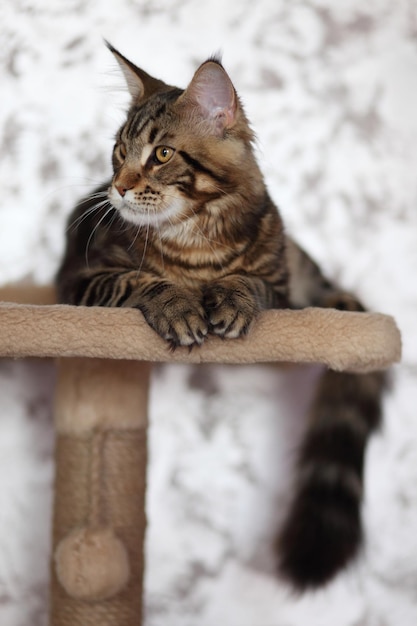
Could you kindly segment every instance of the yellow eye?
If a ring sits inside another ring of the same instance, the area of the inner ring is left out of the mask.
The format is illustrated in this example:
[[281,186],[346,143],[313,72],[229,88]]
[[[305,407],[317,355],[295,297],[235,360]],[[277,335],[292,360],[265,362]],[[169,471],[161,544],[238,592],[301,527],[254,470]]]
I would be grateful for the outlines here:
[[166,146],[160,146],[156,148],[154,153],[156,161],[161,164],[165,164],[166,163],[171,159],[174,154],[175,150],[171,148]]

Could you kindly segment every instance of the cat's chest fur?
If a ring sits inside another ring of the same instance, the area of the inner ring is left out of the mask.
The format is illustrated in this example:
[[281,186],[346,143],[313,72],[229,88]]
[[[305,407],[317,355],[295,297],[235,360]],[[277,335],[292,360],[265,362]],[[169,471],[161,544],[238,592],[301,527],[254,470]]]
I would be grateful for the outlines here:
[[133,252],[134,262],[140,271],[159,271],[163,277],[178,284],[191,287],[198,286],[214,280],[232,271],[238,271],[244,268],[244,252],[247,242],[235,239],[231,241],[227,233],[227,228],[214,218],[210,219],[206,217],[200,219],[196,216],[185,223],[172,224],[160,229],[143,230],[136,239]]

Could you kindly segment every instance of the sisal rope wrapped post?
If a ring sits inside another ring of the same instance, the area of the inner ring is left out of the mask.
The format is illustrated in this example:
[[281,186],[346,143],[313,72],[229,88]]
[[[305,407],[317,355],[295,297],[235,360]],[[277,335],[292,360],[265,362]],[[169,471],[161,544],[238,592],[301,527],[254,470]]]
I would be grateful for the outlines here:
[[134,361],[75,358],[60,360],[56,400],[56,467],[52,556],[50,626],[139,626],[142,622],[142,594],[144,563],[143,548],[146,523],[145,508],[147,446],[147,408],[150,364]]

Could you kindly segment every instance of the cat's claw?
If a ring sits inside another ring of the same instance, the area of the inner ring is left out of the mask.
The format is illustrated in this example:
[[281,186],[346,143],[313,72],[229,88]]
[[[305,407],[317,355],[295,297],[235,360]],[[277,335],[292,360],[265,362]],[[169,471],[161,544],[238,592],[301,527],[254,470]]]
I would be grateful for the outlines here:
[[160,333],[163,338],[170,344],[172,350],[180,346],[192,348],[196,345],[201,345],[208,334],[208,328],[207,323],[202,317],[195,315],[191,315],[186,317],[180,318],[170,323],[168,332]]
[[247,334],[253,317],[249,318],[239,311],[236,314],[233,320],[228,324],[223,320],[219,324],[210,322],[210,331],[215,334],[223,338],[232,339],[238,338]]

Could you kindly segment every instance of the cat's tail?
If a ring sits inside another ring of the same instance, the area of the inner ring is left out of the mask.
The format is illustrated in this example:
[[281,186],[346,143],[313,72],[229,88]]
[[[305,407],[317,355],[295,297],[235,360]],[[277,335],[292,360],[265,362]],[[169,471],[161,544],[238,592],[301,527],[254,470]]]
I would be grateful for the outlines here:
[[[281,573],[299,590],[317,587],[326,583],[356,555],[362,542],[361,505],[363,493],[363,471],[365,451],[370,434],[380,424],[382,396],[386,375],[380,372],[363,374],[343,373],[326,370],[319,381],[306,432],[299,451],[292,502],[277,541],[278,555]],[[288,241],[292,302],[294,307],[317,306],[360,311],[364,308],[353,296],[338,289],[324,278],[317,265],[294,242]]]
[[299,590],[317,587],[326,583],[356,555],[362,539],[362,532],[360,508],[363,490],[363,469],[365,448],[369,435],[380,422],[381,404],[381,394],[384,383],[384,375],[380,373],[371,373],[363,375],[340,373],[328,370],[320,380],[315,401],[312,408],[311,421],[299,453],[294,497],[278,540],[278,550],[281,572]]

